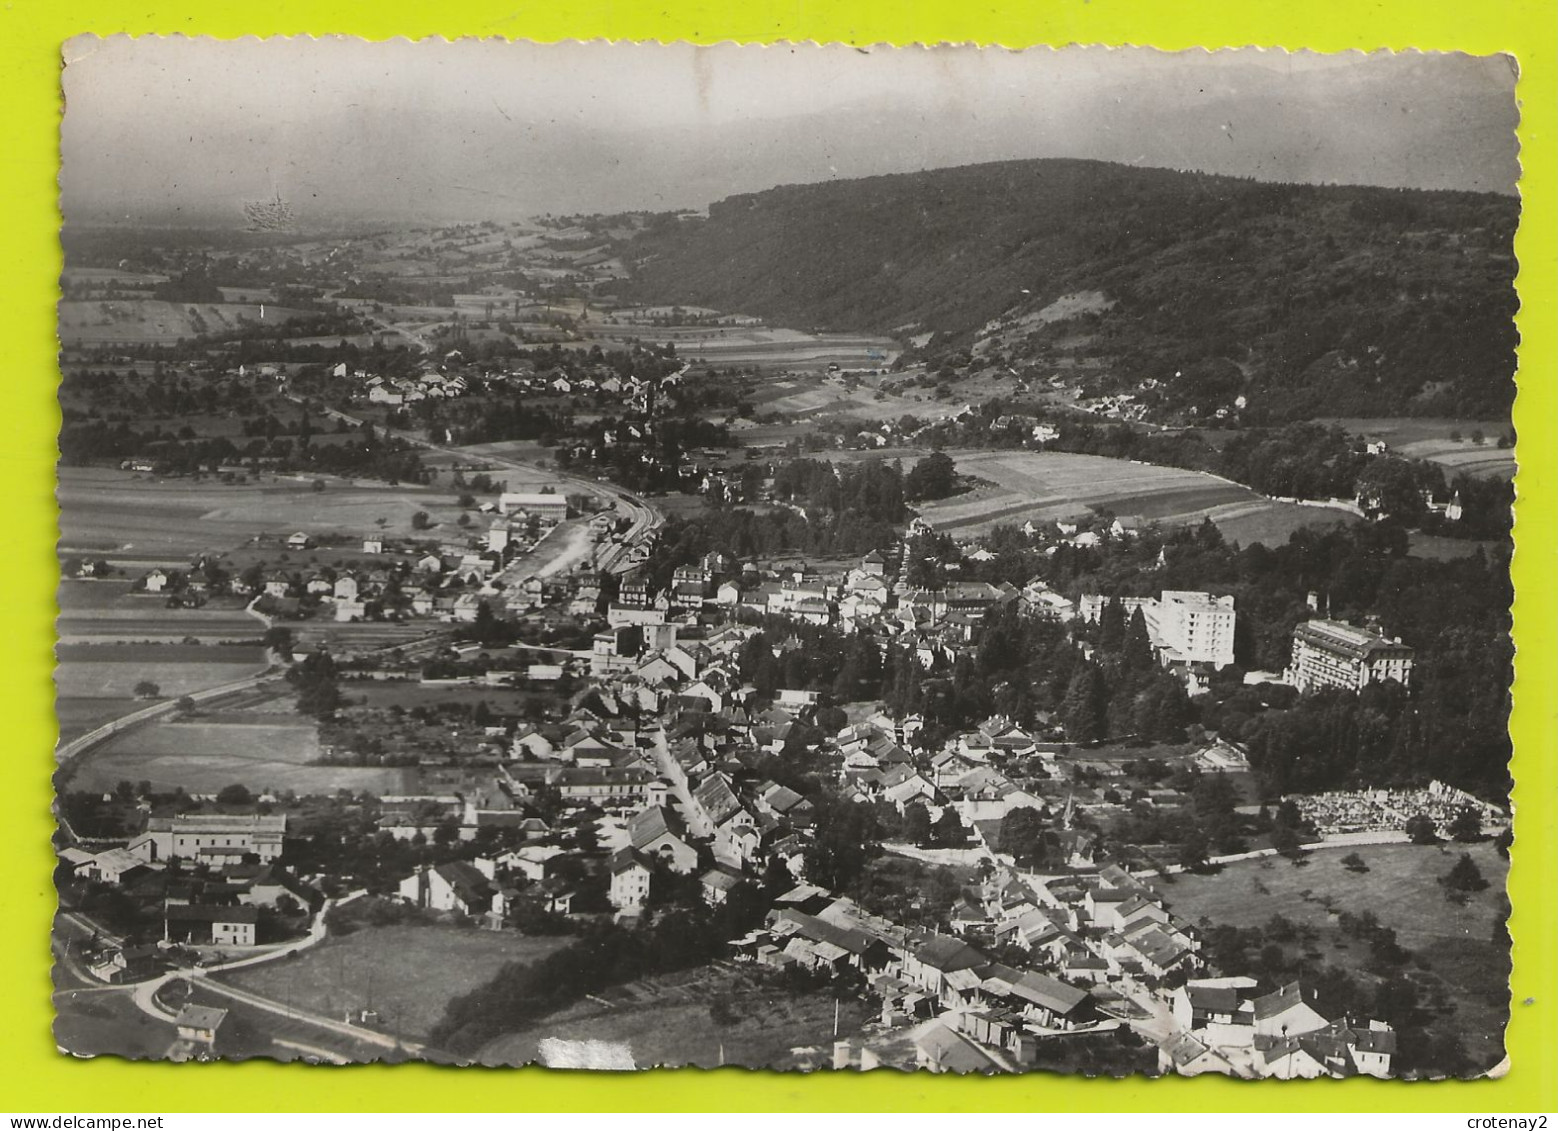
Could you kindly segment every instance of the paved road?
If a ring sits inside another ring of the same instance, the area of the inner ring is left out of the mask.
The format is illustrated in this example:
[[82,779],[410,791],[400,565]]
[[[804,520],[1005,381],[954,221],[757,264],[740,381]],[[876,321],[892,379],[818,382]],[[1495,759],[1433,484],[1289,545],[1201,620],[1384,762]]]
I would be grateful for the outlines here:
[[[286,955],[314,947],[328,936],[324,913],[337,903],[332,901],[316,916],[308,934],[302,939],[217,966],[170,971],[150,980],[124,985],[106,985],[92,976],[76,958],[71,944],[92,939],[120,944],[119,938],[96,927],[91,921],[73,911],[59,914],[54,935],[54,952],[57,958],[55,1000],[73,1001],[84,995],[126,997],[144,1014],[158,1021],[171,1022],[174,1016],[158,1003],[157,994],[170,981],[184,980],[273,1015],[320,1030],[317,1040],[328,1046],[331,1037],[344,1038],[391,1051],[399,1049],[417,1056],[424,1046],[382,1032],[353,1025],[257,994],[213,979],[210,975],[283,959]],[[355,1059],[350,1050],[331,1049],[312,1044],[305,1047],[279,1038],[281,1044],[342,1061]],[[339,902],[350,902],[357,893]]]
[[698,837],[712,836],[715,830],[704,808],[692,797],[686,774],[671,756],[663,727],[652,731],[651,749],[660,775],[670,781],[691,835]]

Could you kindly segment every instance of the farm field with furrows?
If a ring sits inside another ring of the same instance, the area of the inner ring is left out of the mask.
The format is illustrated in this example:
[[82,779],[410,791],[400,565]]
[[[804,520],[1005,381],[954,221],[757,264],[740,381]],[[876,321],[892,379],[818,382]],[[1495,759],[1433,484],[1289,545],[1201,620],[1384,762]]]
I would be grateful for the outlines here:
[[319,620],[306,622],[284,622],[284,626],[293,629],[294,651],[310,651],[325,643],[332,650],[343,654],[361,650],[373,650],[407,645],[446,630],[446,626],[427,621],[405,624],[389,622],[341,623]]
[[[409,772],[398,768],[310,765],[320,752],[317,729],[312,722],[260,711],[223,713],[219,722],[197,717],[190,721],[158,721],[117,736],[81,757],[74,766],[67,789],[112,790],[120,780],[149,781],[154,789],[165,791],[180,787],[193,794],[213,794],[229,784],[240,783],[257,792],[294,790],[298,793],[330,793],[342,788],[383,793],[402,792]],[[250,714],[253,721],[233,721]]]
[[384,534],[412,536],[411,517],[425,509],[435,523],[454,523],[461,512],[449,492],[417,486],[355,483],[326,479],[326,490],[313,490],[314,477],[277,478],[262,485],[228,485],[217,482],[157,478],[114,469],[60,468],[61,551],[103,554],[112,562],[127,554],[140,561],[152,556],[185,558],[204,551],[221,551],[244,545],[259,534],[340,532],[358,537],[378,530],[377,519],[385,518]]
[[[230,641],[256,641],[266,628],[260,619],[244,611],[244,598],[219,596],[201,608],[167,609],[165,598],[133,589],[131,580],[62,580],[56,594],[61,612],[56,621],[56,633],[64,645],[119,644],[147,641],[165,645],[193,638],[207,645]],[[183,662],[231,662],[235,652],[183,653]],[[117,567],[136,575],[153,564],[116,556]],[[183,558],[160,564],[187,569],[188,561]],[[97,654],[96,659],[123,657],[123,652]],[[70,653],[79,660],[90,653]],[[161,652],[164,658],[174,655],[170,652]]]
[[112,643],[120,641],[140,641],[177,642],[191,636],[208,643],[257,640],[266,628],[260,621],[239,609],[227,610],[210,608],[170,610],[164,609],[161,602],[146,603],[140,608],[95,609],[85,613],[65,613],[56,620],[56,631],[61,640],[72,643]]
[[938,529],[965,534],[982,533],[1000,522],[1020,524],[1029,519],[1048,521],[1088,515],[1101,509],[1166,522],[1196,521],[1228,503],[1252,505],[1263,500],[1251,489],[1199,472],[1101,457],[1063,453],[994,451],[951,452],[959,474],[989,481],[968,493],[920,505],[920,513]]

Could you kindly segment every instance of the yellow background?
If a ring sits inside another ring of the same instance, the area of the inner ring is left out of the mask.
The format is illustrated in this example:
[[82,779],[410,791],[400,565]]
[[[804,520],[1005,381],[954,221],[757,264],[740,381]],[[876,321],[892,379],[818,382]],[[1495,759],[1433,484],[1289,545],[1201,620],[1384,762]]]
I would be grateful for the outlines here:
[[[361,6],[334,0],[213,0],[179,7],[108,0],[20,0],[0,6],[0,484],[0,632],[6,673],[0,684],[0,732],[9,773],[0,793],[0,951],[5,957],[0,1032],[0,1108],[22,1113],[290,1110],[679,1110],[1436,1111],[1558,1111],[1558,871],[1555,867],[1555,715],[1558,711],[1555,599],[1555,302],[1555,17],[1549,0],[1029,0],[1003,4],[948,0],[617,0],[518,6],[479,0],[384,0]],[[1323,50],[1409,48],[1513,53],[1521,63],[1522,181],[1519,437],[1515,707],[1517,840],[1511,884],[1515,961],[1509,1073],[1499,1080],[1414,1084],[1366,1080],[1252,1084],[1219,1079],[1098,1081],[1051,1076],[962,1079],[890,1073],[791,1076],[734,1069],[620,1075],[437,1069],[425,1066],[333,1068],[268,1063],[175,1066],[67,1059],[56,1052],[49,1032],[50,796],[56,514],[52,491],[57,426],[53,328],[58,262],[56,187],[59,43],[86,31],[213,35],[351,33],[371,38],[445,36],[773,41],[784,38],[867,44],[952,41],[1021,46],[1044,43],[1149,44],[1168,49],[1252,45]]]

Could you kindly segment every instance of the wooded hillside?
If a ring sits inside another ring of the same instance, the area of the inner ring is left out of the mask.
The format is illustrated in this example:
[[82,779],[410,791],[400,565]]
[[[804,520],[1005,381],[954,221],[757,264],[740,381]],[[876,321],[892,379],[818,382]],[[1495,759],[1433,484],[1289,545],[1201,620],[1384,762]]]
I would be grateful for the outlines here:
[[[1169,385],[1231,375],[1261,419],[1274,420],[1316,414],[1506,416],[1513,397],[1517,199],[1500,195],[1283,184],[1076,160],[1032,160],[779,188],[713,204],[709,218],[653,224],[622,248],[634,276],[622,289],[630,300],[708,305],[800,328],[911,334],[936,331],[927,351],[935,358],[958,357],[996,320],[1019,328],[1000,343],[1002,363],[1081,367],[1126,384],[1153,377]],[[1100,291],[1114,306],[1055,321],[1024,320],[1062,297]],[[1206,391],[1185,389],[1186,404]]]

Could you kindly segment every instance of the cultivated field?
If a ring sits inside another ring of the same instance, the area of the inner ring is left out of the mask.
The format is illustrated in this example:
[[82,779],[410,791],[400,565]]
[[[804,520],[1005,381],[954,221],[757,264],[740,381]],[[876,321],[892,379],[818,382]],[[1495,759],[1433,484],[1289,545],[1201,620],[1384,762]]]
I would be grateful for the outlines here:
[[[56,709],[62,743],[155,702],[232,682],[260,672],[266,667],[265,653],[260,647],[168,644],[100,644],[62,643],[56,648]],[[136,698],[135,688],[145,680],[157,684],[157,694],[149,699]],[[254,635],[259,623],[247,618],[249,635]]]
[[180,786],[193,795],[215,793],[228,784],[240,783],[256,791],[295,791],[300,794],[332,793],[341,788],[386,793],[401,792],[408,775],[406,770],[392,768],[309,765],[321,753],[314,723],[266,712],[255,714],[252,721],[232,721],[238,714],[224,715],[222,722],[204,720],[155,722],[114,737],[77,760],[68,786],[73,789],[109,790],[122,780],[150,781],[154,789],[167,791]]
[[[341,683],[341,692],[348,705],[384,709],[396,706],[409,710],[415,707],[449,703],[471,706],[483,702],[493,711],[499,713],[522,713],[531,702],[547,702],[556,698],[551,692],[530,692],[511,688],[468,686],[443,686],[412,681],[382,681],[354,680]],[[536,663],[543,659],[538,652]]]
[[57,695],[66,698],[101,697],[115,698],[133,695],[135,687],[146,681],[156,684],[159,692],[152,699],[175,698],[208,688],[236,681],[264,669],[265,664],[183,663],[72,663],[59,666],[55,676]]
[[640,324],[612,325],[595,321],[581,328],[587,344],[623,345],[634,339],[646,338],[659,342],[674,342],[679,356],[716,366],[749,366],[764,370],[795,368],[824,368],[832,363],[845,368],[887,368],[901,351],[892,339],[855,334],[825,333],[814,334],[794,329],[760,326],[721,327],[692,325],[646,326]]
[[[1448,475],[1463,473],[1508,478],[1515,474],[1515,450],[1498,448],[1498,437],[1513,430],[1509,422],[1464,420],[1443,418],[1344,418],[1329,421],[1354,434],[1383,440],[1391,453],[1411,458],[1427,460],[1444,466]],[[1471,437],[1480,432],[1484,438],[1481,444]]]
[[[495,457],[503,459],[536,462],[550,458],[550,450],[534,440],[514,440],[464,446],[458,450],[458,457],[440,452],[429,452],[422,455],[425,466],[440,467],[458,462],[465,467],[483,466],[485,457]],[[532,473],[521,469],[488,465],[494,468],[489,474],[495,479],[507,481],[511,491],[528,491],[550,483],[555,485],[555,477],[537,467]]]
[[[637,1067],[682,1066],[716,1067],[722,1063],[789,1069],[824,1067],[830,1062],[834,1032],[834,998],[825,992],[797,994],[776,987],[755,969],[733,969],[720,965],[664,976],[609,989],[527,1027],[490,1042],[476,1055],[479,1062],[490,1065],[519,1065],[535,1061],[541,1039],[596,1040],[628,1045]],[[839,1014],[839,1037],[851,1036],[868,1020],[859,1002],[844,1001]],[[711,1020],[710,1007],[717,997],[728,1001],[733,1023],[721,1026]]]
[[385,518],[384,534],[403,537],[418,535],[411,525],[413,514],[426,509],[434,522],[453,525],[461,514],[450,491],[416,486],[327,481],[327,490],[313,491],[313,478],[275,478],[261,485],[233,485],[188,479],[164,479],[114,469],[61,467],[58,497],[61,508],[61,552],[103,553],[112,564],[188,558],[203,551],[226,551],[246,544],[258,534],[343,532],[358,537],[381,530],[376,519]]
[[62,301],[59,305],[58,331],[62,346],[170,343],[204,334],[230,333],[247,324],[268,326],[306,315],[305,311],[266,305],[262,323],[259,303],[187,303],[142,299],[97,301]]
[[[1180,875],[1162,891],[1172,911],[1195,923],[1204,915],[1214,922],[1245,927],[1263,925],[1275,914],[1319,930],[1319,962],[1360,969],[1370,958],[1367,944],[1344,936],[1337,925],[1337,912],[1372,912],[1382,925],[1396,930],[1400,945],[1413,953],[1423,968],[1443,983],[1446,1002],[1455,1008],[1452,1024],[1477,1064],[1490,1068],[1502,1056],[1501,1037],[1508,1006],[1507,957],[1491,936],[1508,865],[1489,844],[1440,848],[1408,845],[1366,846],[1353,849],[1323,849],[1307,854],[1308,865],[1299,868],[1280,860],[1252,860],[1229,865],[1214,875]],[[1469,851],[1490,887],[1459,907],[1447,901],[1436,881],[1449,871],[1462,851]],[[1340,861],[1355,850],[1370,870],[1357,875],[1346,870]]]
[[180,641],[189,636],[210,642],[255,640],[262,634],[265,627],[262,622],[240,610],[213,609],[209,608],[168,610],[158,601],[141,607],[99,609],[87,614],[78,612],[64,613],[56,620],[57,633],[62,640],[74,642],[112,642],[116,640],[149,640]]
[[930,390],[914,390],[904,394],[887,393],[876,388],[881,382],[868,377],[849,383],[837,376],[787,376],[763,384],[754,397],[754,403],[760,412],[777,411],[792,415],[820,416],[831,415],[857,416],[871,422],[896,421],[906,413],[924,420],[942,419],[961,408],[961,402],[932,400]]
[[961,536],[982,534],[1001,523],[1017,524],[1089,517],[1103,510],[1170,524],[1185,524],[1209,518],[1220,525],[1229,524],[1224,534],[1242,541],[1275,539],[1283,542],[1298,526],[1336,521],[1342,513],[1316,508],[1304,508],[1268,501],[1246,487],[1201,472],[1088,455],[1051,452],[989,451],[951,451],[959,473],[989,482],[968,493],[920,505],[920,513],[937,528]]
[[302,622],[287,622],[286,626],[292,629],[295,651],[310,651],[323,644],[341,654],[363,650],[375,650],[402,646],[422,639],[447,627],[430,621],[401,623],[389,622],[338,623],[332,621],[317,620]]
[[223,975],[220,980],[278,1001],[288,1000],[298,1008],[339,1019],[348,1011],[370,1009],[378,1013],[376,1028],[420,1041],[442,1017],[447,1001],[486,982],[509,962],[538,960],[563,945],[568,939],[528,937],[513,931],[495,931],[432,925],[365,927],[346,936],[336,936],[292,959]]

